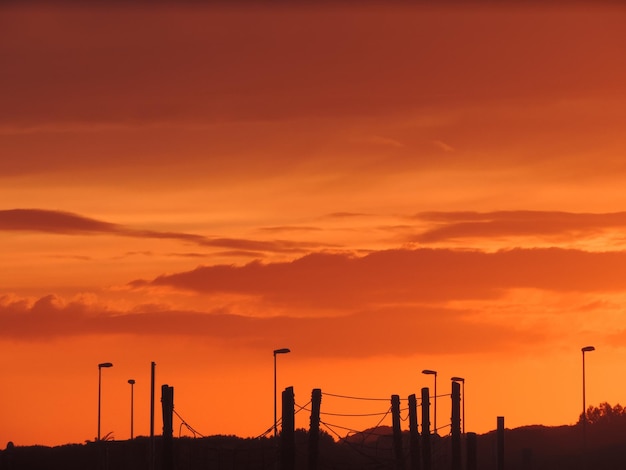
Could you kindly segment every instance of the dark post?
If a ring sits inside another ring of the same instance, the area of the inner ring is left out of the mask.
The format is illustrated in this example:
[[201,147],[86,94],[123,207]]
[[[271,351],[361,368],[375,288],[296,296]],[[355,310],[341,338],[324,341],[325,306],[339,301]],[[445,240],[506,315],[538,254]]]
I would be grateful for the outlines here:
[[497,470],[504,470],[504,452],[505,448],[504,441],[504,416],[498,416],[497,419]]
[[431,457],[430,428],[430,417],[429,387],[425,387],[421,389],[422,409],[422,448],[423,470],[432,470]]
[[13,442],[9,441],[4,452],[0,452],[0,469],[13,470],[17,467],[14,466],[14,461],[15,447]]
[[452,453],[451,466],[452,470],[461,470],[462,465],[461,438],[461,427],[460,404],[461,400],[460,391],[460,384],[453,380],[452,385],[451,401],[452,399],[451,426],[451,439]]
[[151,383],[150,394],[150,437],[154,439],[154,425],[155,393],[155,362],[151,362],[151,378],[150,385]]
[[477,470],[477,437],[476,433],[472,432],[468,432],[466,435],[467,453],[467,470]]
[[155,404],[155,362],[151,362],[151,369],[150,392],[150,446],[149,451],[150,455],[149,457],[150,469],[153,470],[155,469],[155,462],[156,458],[155,453],[154,422]]
[[411,394],[408,398],[409,408],[409,425],[410,441],[409,439],[411,462],[410,466],[411,470],[421,470],[421,459],[418,427],[417,410],[417,402],[415,394]]
[[295,470],[295,399],[293,387],[287,387],[282,393],[282,424],[280,440],[281,446],[280,456],[281,470]]
[[321,400],[321,389],[312,389],[310,425],[309,436],[308,470],[317,470],[319,447],[320,410]]
[[173,419],[174,397],[174,389],[166,384],[161,387],[162,392],[162,396],[163,430],[163,461],[162,470],[173,470]]
[[392,427],[393,431],[393,446],[395,457],[395,468],[398,470],[404,470],[405,467],[404,456],[402,448],[402,434],[400,422],[401,421],[400,414],[400,400],[399,395],[392,395],[391,398]]

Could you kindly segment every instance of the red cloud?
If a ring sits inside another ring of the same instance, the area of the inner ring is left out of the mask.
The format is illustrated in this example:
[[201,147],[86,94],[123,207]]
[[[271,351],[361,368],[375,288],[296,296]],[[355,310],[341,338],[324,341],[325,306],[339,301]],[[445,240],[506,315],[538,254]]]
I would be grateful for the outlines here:
[[286,240],[272,240],[268,241],[230,238],[207,237],[199,235],[179,232],[165,232],[150,230],[142,230],[85,217],[73,213],[67,212],[37,209],[12,209],[10,210],[0,210],[0,231],[28,231],[72,235],[79,235],[108,234],[127,237],[177,240],[207,247],[246,251],[300,253],[312,248],[319,248],[321,244],[309,242],[297,242]]
[[11,210],[0,210],[0,231],[33,231],[53,233],[76,234],[99,233],[120,233],[123,229],[121,226],[89,218],[83,217],[79,215],[67,212],[36,209],[13,209]]
[[497,211],[484,213],[472,212],[426,212],[417,214],[416,218],[439,224],[439,226],[416,236],[410,240],[422,243],[431,243],[454,239],[473,238],[487,238],[506,236],[547,236],[571,234],[584,235],[591,235],[607,229],[626,227],[626,212],[606,213],[597,214],[589,213],[577,213],[541,211]]
[[257,297],[276,305],[306,308],[355,309],[378,305],[441,302],[463,299],[483,299],[496,298],[508,289],[529,288],[557,291],[604,292],[626,290],[626,252],[591,253],[578,250],[550,248],[546,249],[517,249],[488,253],[477,251],[460,251],[440,249],[392,250],[377,252],[361,257],[338,254],[312,254],[291,262],[267,263],[254,262],[241,267],[224,265],[201,267],[191,271],[160,276],[151,281],[133,281],[132,286],[166,286],[208,294],[227,293]]
[[116,334],[201,337],[208,341],[267,351],[279,343],[289,343],[304,356],[363,357],[383,354],[408,355],[419,352],[440,353],[488,351],[538,341],[542,336],[530,330],[482,323],[469,319],[468,312],[453,309],[393,307],[354,312],[345,316],[308,318],[282,316],[266,318],[250,317],[222,312],[195,312],[172,310],[147,305],[135,307],[130,312],[112,311],[97,305],[77,301],[66,303],[53,294],[41,298],[33,303],[0,297],[0,338],[15,340],[51,340],[80,335],[111,335]]
[[[569,95],[591,89],[608,90],[621,85],[623,75],[607,57],[618,57],[622,18],[609,8],[588,8],[585,15],[548,9],[490,8],[488,2],[469,8],[418,8],[397,3],[380,7],[316,4],[314,8],[271,3],[261,7],[233,8],[225,3],[210,7],[184,5],[176,8],[152,6],[148,9],[119,3],[93,5],[77,10],[68,6],[38,10],[15,8],[2,11],[6,18],[0,43],[5,68],[13,72],[0,77],[6,105],[0,109],[0,122],[109,122],[112,115],[125,121],[160,120],[172,117],[222,119],[265,119],[307,116],[374,114],[389,111],[405,112],[432,107],[436,103],[484,103],[487,99],[515,97]],[[559,27],[559,35],[553,34],[555,21]],[[246,30],[245,36],[232,33]]]

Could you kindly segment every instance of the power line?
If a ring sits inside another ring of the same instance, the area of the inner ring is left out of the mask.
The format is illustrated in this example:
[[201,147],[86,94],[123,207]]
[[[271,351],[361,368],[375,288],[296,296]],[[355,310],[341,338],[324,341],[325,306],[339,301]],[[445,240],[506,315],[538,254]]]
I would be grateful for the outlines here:
[[322,392],[323,396],[324,395],[340,398],[349,399],[361,400],[378,401],[390,401],[390,398],[379,398],[361,397],[349,396],[337,394],[334,394],[326,392]]
[[332,413],[330,412],[321,412],[320,410],[320,415],[336,416],[345,417],[359,417],[378,416],[382,416],[380,415],[386,416],[388,413],[388,411],[384,412],[373,413],[355,414]]
[[302,406],[301,406],[296,403],[294,403],[295,407],[299,408],[298,409],[294,414],[298,414],[301,410],[310,411],[312,410],[306,408],[307,406],[311,404],[311,399],[309,402]]
[[272,425],[265,431],[261,434],[255,437],[254,439],[259,439],[266,436],[268,434],[273,431],[274,426]]
[[173,408],[173,412],[181,421],[181,423],[179,429],[179,437],[181,436],[182,428],[183,424],[190,431],[193,433],[195,439],[196,435],[197,435],[201,437],[207,437],[202,434],[196,430],[184,420],[180,414],[174,409]]
[[[381,466],[385,468],[384,462],[377,458],[364,452],[360,449],[347,440],[342,438],[333,428],[333,426],[327,423],[320,421],[321,424],[332,433],[336,435],[340,439],[349,447],[355,452],[360,455],[370,460],[376,464],[376,465]],[[334,426],[340,428],[345,429],[349,428],[343,428],[340,426]],[[351,430],[354,432],[359,432],[357,431]]]

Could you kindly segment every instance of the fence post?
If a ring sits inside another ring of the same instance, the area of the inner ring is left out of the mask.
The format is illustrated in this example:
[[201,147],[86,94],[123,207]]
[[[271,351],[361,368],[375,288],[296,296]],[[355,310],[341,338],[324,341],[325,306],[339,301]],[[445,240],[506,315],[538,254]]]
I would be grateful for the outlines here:
[[451,439],[452,453],[451,466],[452,470],[461,470],[462,464],[461,453],[461,428],[460,405],[461,398],[460,393],[460,385],[457,381],[452,381],[452,388],[451,399],[452,403],[451,422]]
[[281,466],[281,470],[295,470],[295,399],[293,387],[289,386],[282,393],[282,418],[280,442],[281,446],[280,458]]
[[504,440],[504,416],[498,416],[497,419],[497,470],[504,470],[505,464],[504,453],[505,449]]
[[425,387],[421,389],[422,409],[422,448],[423,470],[432,470],[431,455],[430,430],[430,403],[429,388]]
[[409,441],[411,462],[410,466],[411,470],[421,470],[421,460],[417,413],[417,402],[415,394],[411,394],[408,398],[409,408],[409,430],[410,436]]
[[402,446],[402,434],[400,422],[400,400],[399,395],[392,395],[391,398],[392,427],[393,431],[393,446],[395,457],[395,468],[398,470],[405,470],[404,457]]
[[163,461],[162,470],[173,470],[174,466],[173,457],[173,419],[174,397],[174,388],[166,384],[161,387],[162,393],[162,402],[163,424],[163,451],[162,455]]
[[150,434],[149,457],[149,470],[155,470],[156,466],[156,459],[154,430],[155,398],[155,370],[156,364],[153,360],[151,363],[150,396]]
[[310,420],[309,441],[308,464],[308,470],[317,470],[319,447],[320,410],[321,400],[321,389],[313,389],[311,399],[311,413]]
[[477,437],[476,433],[472,432],[468,432],[466,435],[467,455],[467,470],[477,470]]

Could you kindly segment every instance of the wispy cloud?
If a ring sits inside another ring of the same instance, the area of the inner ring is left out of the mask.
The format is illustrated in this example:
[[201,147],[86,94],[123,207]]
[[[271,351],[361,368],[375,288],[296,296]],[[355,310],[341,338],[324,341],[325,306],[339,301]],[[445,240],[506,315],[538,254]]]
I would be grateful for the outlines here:
[[371,214],[355,212],[335,212],[333,213],[327,214],[326,217],[332,219],[348,219],[352,218],[371,217]]
[[500,237],[574,235],[581,237],[597,234],[605,230],[626,227],[626,212],[602,213],[576,213],[553,211],[521,211],[469,212],[426,212],[418,213],[414,218],[437,224],[434,228],[412,237],[411,241],[423,243],[429,243],[470,238],[487,238]]
[[319,232],[323,230],[323,229],[319,227],[305,226],[292,225],[288,226],[263,227],[259,231],[275,233],[282,232]]
[[[436,308],[392,308],[357,311],[343,316],[325,316],[313,318],[282,316],[263,318],[237,315],[224,311],[197,312],[176,310],[152,305],[137,306],[130,311],[111,310],[105,306],[79,300],[67,302],[53,294],[31,301],[0,296],[0,338],[33,341],[50,341],[62,338],[85,335],[113,335],[117,334],[196,337],[202,335],[204,340],[219,343],[227,341],[230,348],[234,344],[243,347],[267,350],[277,343],[290,343],[303,357],[368,357],[382,354],[409,355],[421,352],[438,353],[491,351],[539,341],[542,335],[529,329],[510,327],[475,321],[470,312],[456,309]],[[422,336],[421,341],[415,341],[415,332],[427,330],[440,333]],[[273,332],[260,337],[258,331]]]
[[5,231],[26,231],[65,234],[114,233],[121,233],[125,230],[122,226],[89,218],[83,217],[79,215],[67,212],[35,209],[11,209],[11,210],[0,210],[0,230]]
[[440,140],[435,140],[434,139],[433,144],[440,149],[445,152],[453,152],[455,149],[453,147],[446,143]]
[[391,147],[398,148],[404,148],[405,144],[396,139],[388,137],[377,135],[372,135],[362,140],[368,143],[378,145]]
[[23,231],[71,235],[92,235],[103,234],[139,238],[177,240],[206,247],[219,248],[225,248],[242,252],[267,252],[290,253],[303,253],[311,249],[320,247],[320,243],[283,240],[272,240],[268,241],[221,237],[210,237],[194,234],[178,232],[171,232],[137,229],[122,225],[102,221],[68,212],[36,209],[13,209],[9,210],[0,210],[0,231]]

